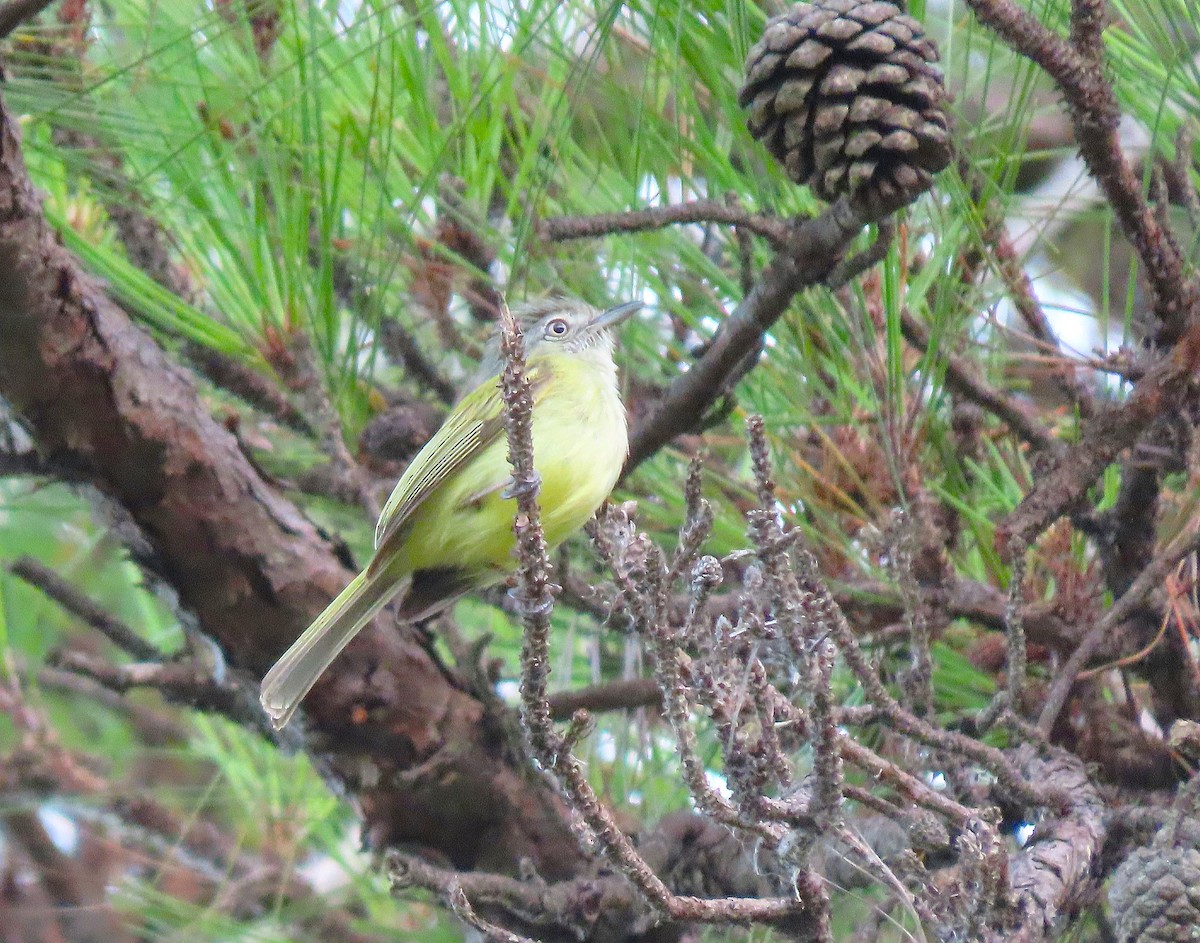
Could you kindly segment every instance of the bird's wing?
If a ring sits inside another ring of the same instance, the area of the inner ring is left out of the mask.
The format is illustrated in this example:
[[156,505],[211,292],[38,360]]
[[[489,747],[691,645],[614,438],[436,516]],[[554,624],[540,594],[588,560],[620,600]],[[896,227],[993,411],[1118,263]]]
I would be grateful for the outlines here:
[[[413,513],[427,497],[503,434],[504,418],[498,376],[479,385],[458,404],[432,438],[415,457],[399,480],[380,515],[375,534],[376,554],[371,566],[390,555],[379,551],[401,531]],[[530,363],[527,370],[535,405],[545,393],[550,377],[549,364]]]

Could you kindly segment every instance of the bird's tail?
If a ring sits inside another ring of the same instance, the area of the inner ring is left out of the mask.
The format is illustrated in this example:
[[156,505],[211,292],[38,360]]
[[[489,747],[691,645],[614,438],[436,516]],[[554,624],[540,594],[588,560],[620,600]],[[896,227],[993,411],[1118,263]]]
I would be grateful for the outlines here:
[[352,639],[390,599],[408,585],[408,580],[398,580],[384,567],[359,574],[332,602],[268,672],[262,683],[259,699],[276,729],[280,729],[287,724],[302,700],[330,664]]

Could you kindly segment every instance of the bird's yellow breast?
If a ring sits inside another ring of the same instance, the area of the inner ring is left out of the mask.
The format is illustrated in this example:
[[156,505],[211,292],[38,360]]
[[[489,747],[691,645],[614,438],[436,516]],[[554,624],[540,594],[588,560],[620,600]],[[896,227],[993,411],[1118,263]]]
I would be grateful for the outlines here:
[[[584,355],[554,353],[531,358],[530,364],[552,374],[534,406],[532,426],[535,466],[542,482],[539,499],[546,541],[553,547],[582,527],[609,495],[618,478],[627,453],[626,415],[618,393],[615,367],[607,355],[602,360]],[[515,499],[501,496],[512,476],[503,435],[429,496],[414,513],[402,545],[388,568],[395,574],[448,568],[487,578],[513,569]]]

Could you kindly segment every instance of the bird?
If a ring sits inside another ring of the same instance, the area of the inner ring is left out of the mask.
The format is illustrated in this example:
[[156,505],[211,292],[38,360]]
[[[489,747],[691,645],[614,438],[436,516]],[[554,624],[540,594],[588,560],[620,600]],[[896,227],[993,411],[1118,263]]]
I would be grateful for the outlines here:
[[[284,728],[314,684],[351,639],[389,602],[399,596],[398,617],[412,622],[429,618],[470,592],[497,583],[515,568],[513,527],[517,502],[506,492],[511,482],[500,385],[502,363],[497,337],[481,361],[482,379],[457,403],[440,428],[406,468],[379,516],[371,560],[264,676],[260,702],[276,730]],[[526,341],[526,370],[533,397],[532,430],[535,469],[540,479],[541,520],[547,544],[552,548],[580,529],[606,500],[616,484],[628,452],[627,420],[618,385],[613,330],[643,306],[634,301],[601,310],[579,299],[557,296],[513,306],[513,315]]]

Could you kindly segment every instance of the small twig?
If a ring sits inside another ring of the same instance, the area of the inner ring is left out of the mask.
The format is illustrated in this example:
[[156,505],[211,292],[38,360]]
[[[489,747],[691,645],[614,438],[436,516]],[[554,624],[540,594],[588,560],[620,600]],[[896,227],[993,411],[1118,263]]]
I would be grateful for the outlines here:
[[866,249],[838,263],[826,278],[825,283],[830,290],[837,290],[850,282],[883,260],[887,255],[896,231],[896,223],[890,218],[886,218],[878,223],[876,237]]
[[980,714],[977,724],[981,732],[989,729],[996,720],[1009,711],[1019,716],[1028,664],[1027,643],[1021,615],[1024,596],[1024,581],[1027,561],[1025,552],[1015,552],[1012,564],[1008,597],[1004,612],[1004,624],[1006,639],[1006,686]]
[[713,222],[737,227],[763,237],[776,249],[782,248],[789,240],[789,222],[773,215],[750,213],[743,206],[711,200],[705,200],[617,213],[554,217],[538,222],[539,236],[548,241],[564,241],[587,238],[597,238],[613,234],[643,232],[675,225]]
[[168,702],[223,715],[237,723],[270,735],[277,740],[258,704],[256,693],[251,686],[238,683],[230,677],[223,682],[214,681],[212,673],[190,661],[166,662],[152,661],[116,664],[78,650],[67,650],[56,653],[51,660],[52,666],[91,679],[115,692],[122,693],[138,688],[151,688],[159,691]]
[[1195,161],[1194,150],[1196,126],[1191,119],[1181,125],[1175,140],[1175,152],[1173,160],[1164,161],[1164,172],[1168,177],[1173,196],[1183,205],[1186,210],[1193,229],[1200,229],[1200,194],[1193,179],[1193,168]]
[[[1032,281],[1020,259],[1005,226],[1005,219],[992,203],[982,197],[977,201],[984,218],[984,228],[981,240],[984,251],[990,252],[997,272],[1007,291],[1009,299],[1037,343],[1048,352],[1054,382],[1085,419],[1095,411],[1094,395],[1079,379],[1076,367],[1063,351],[1061,343],[1034,289]],[[981,176],[967,160],[959,159],[959,173],[966,179],[973,180]],[[978,186],[972,183],[972,191],[982,192],[982,180]]]
[[1167,347],[1181,337],[1187,324],[1200,313],[1200,288],[1195,279],[1187,276],[1183,255],[1170,230],[1163,228],[1145,201],[1139,176],[1124,154],[1117,137],[1120,109],[1112,86],[1102,67],[1100,32],[1103,27],[1103,9],[1096,0],[1075,0],[1072,12],[1072,40],[1083,47],[1069,43],[1011,0],[966,0],[980,22],[1001,37],[1012,48],[1041,67],[1056,82],[1066,98],[1080,152],[1090,172],[1104,192],[1145,271],[1162,328],[1156,340]]
[[1139,573],[1128,589],[1087,633],[1064,664],[1046,696],[1037,726],[1047,737],[1053,727],[1079,674],[1102,644],[1143,602],[1146,595],[1162,586],[1167,577],[1183,558],[1200,548],[1200,517],[1194,517],[1183,531]]
[[635,678],[609,682],[579,689],[556,692],[548,696],[552,720],[569,720],[578,709],[596,712],[633,709],[659,706],[662,702],[662,692],[653,678]]
[[694,429],[727,387],[728,377],[738,369],[763,336],[785,312],[798,291],[824,281],[834,269],[863,223],[849,202],[843,199],[826,209],[820,216],[796,224],[785,245],[764,269],[754,287],[728,317],[699,360],[672,382],[652,413],[633,430],[625,475],[675,437]]
[[101,684],[90,677],[70,671],[46,666],[38,670],[36,676],[39,687],[64,693],[78,698],[89,707],[99,705],[125,717],[144,743],[155,746],[168,743],[175,744],[185,743],[191,733],[190,729],[176,717],[160,710],[152,709],[123,696],[118,692]]
[[875,780],[887,783],[908,800],[944,818],[960,829],[977,814],[974,810],[933,789],[921,780],[852,738],[847,734],[839,734],[839,751],[844,761],[862,770]]
[[[655,907],[677,920],[722,923],[754,921],[768,923],[801,918],[825,896],[815,880],[797,880],[796,896],[781,898],[724,898],[704,899],[673,894],[643,859],[628,836],[619,827],[611,810],[598,798],[581,763],[573,756],[553,727],[548,696],[550,614],[553,607],[552,569],[540,521],[538,499],[539,483],[534,464],[532,433],[532,395],[524,367],[524,346],[519,327],[505,305],[501,313],[501,351],[505,364],[500,383],[513,482],[508,492],[517,499],[517,514],[514,524],[519,562],[513,595],[525,629],[521,654],[523,715],[535,759],[558,779],[572,806],[599,842],[609,859]],[[823,923],[824,907],[813,918]]]
[[137,635],[130,627],[98,605],[55,572],[30,557],[23,557],[8,565],[8,569],[14,575],[38,589],[65,609],[105,636],[120,649],[140,661],[158,660],[162,653]]
[[1125,449],[1133,445],[1148,425],[1186,396],[1190,367],[1186,360],[1177,362],[1175,358],[1164,358],[1149,368],[1122,406],[1104,410],[1091,421],[1082,438],[1047,472],[1041,474],[1019,505],[1000,522],[996,529],[996,545],[1007,558],[1016,546],[1029,546],[1055,520],[1075,507],[1103,470]]
[[[1040,450],[1053,451],[1059,446],[1058,441],[1030,406],[992,385],[980,375],[975,366],[943,350],[939,352],[945,361],[945,382],[948,387],[1005,422],[1019,437]],[[931,333],[906,307],[901,314],[901,328],[905,339],[920,351],[928,351],[931,343]]]
[[[754,281],[754,247],[751,230],[743,225],[735,225],[734,234],[737,250],[738,273],[740,287],[743,295],[748,294],[752,289]],[[730,192],[726,197],[726,204],[740,210],[742,207],[736,193]]]
[[439,369],[420,347],[415,338],[396,318],[387,317],[382,320],[380,327],[380,340],[385,351],[392,359],[397,360],[421,387],[429,389],[444,403],[452,404],[458,395],[455,385],[442,375]]
[[291,386],[297,391],[305,414],[311,418],[313,426],[318,430],[322,450],[344,481],[344,490],[356,496],[357,502],[372,520],[378,517],[380,509],[364,470],[351,454],[344,440],[341,418],[331,399],[315,357],[310,339],[304,334],[293,334],[288,358],[279,358],[277,368],[282,370]]
[[239,360],[199,343],[190,342],[184,345],[183,352],[193,367],[214,385],[233,394],[243,401],[296,432],[311,437],[317,435],[314,427],[304,415],[287,397],[276,382]]
[[391,884],[393,891],[415,886],[431,892],[456,915],[483,935],[489,943],[535,943],[531,939],[495,925],[478,914],[472,905],[457,873],[434,867],[415,857],[396,854],[389,859]]
[[909,707],[918,717],[930,717],[933,707],[932,680],[933,676],[932,641],[928,615],[929,606],[922,597],[921,586],[914,572],[913,544],[917,536],[917,524],[909,512],[898,508],[884,538],[889,573],[898,590],[904,609],[904,618],[909,628],[910,665],[903,678],[903,684]]

